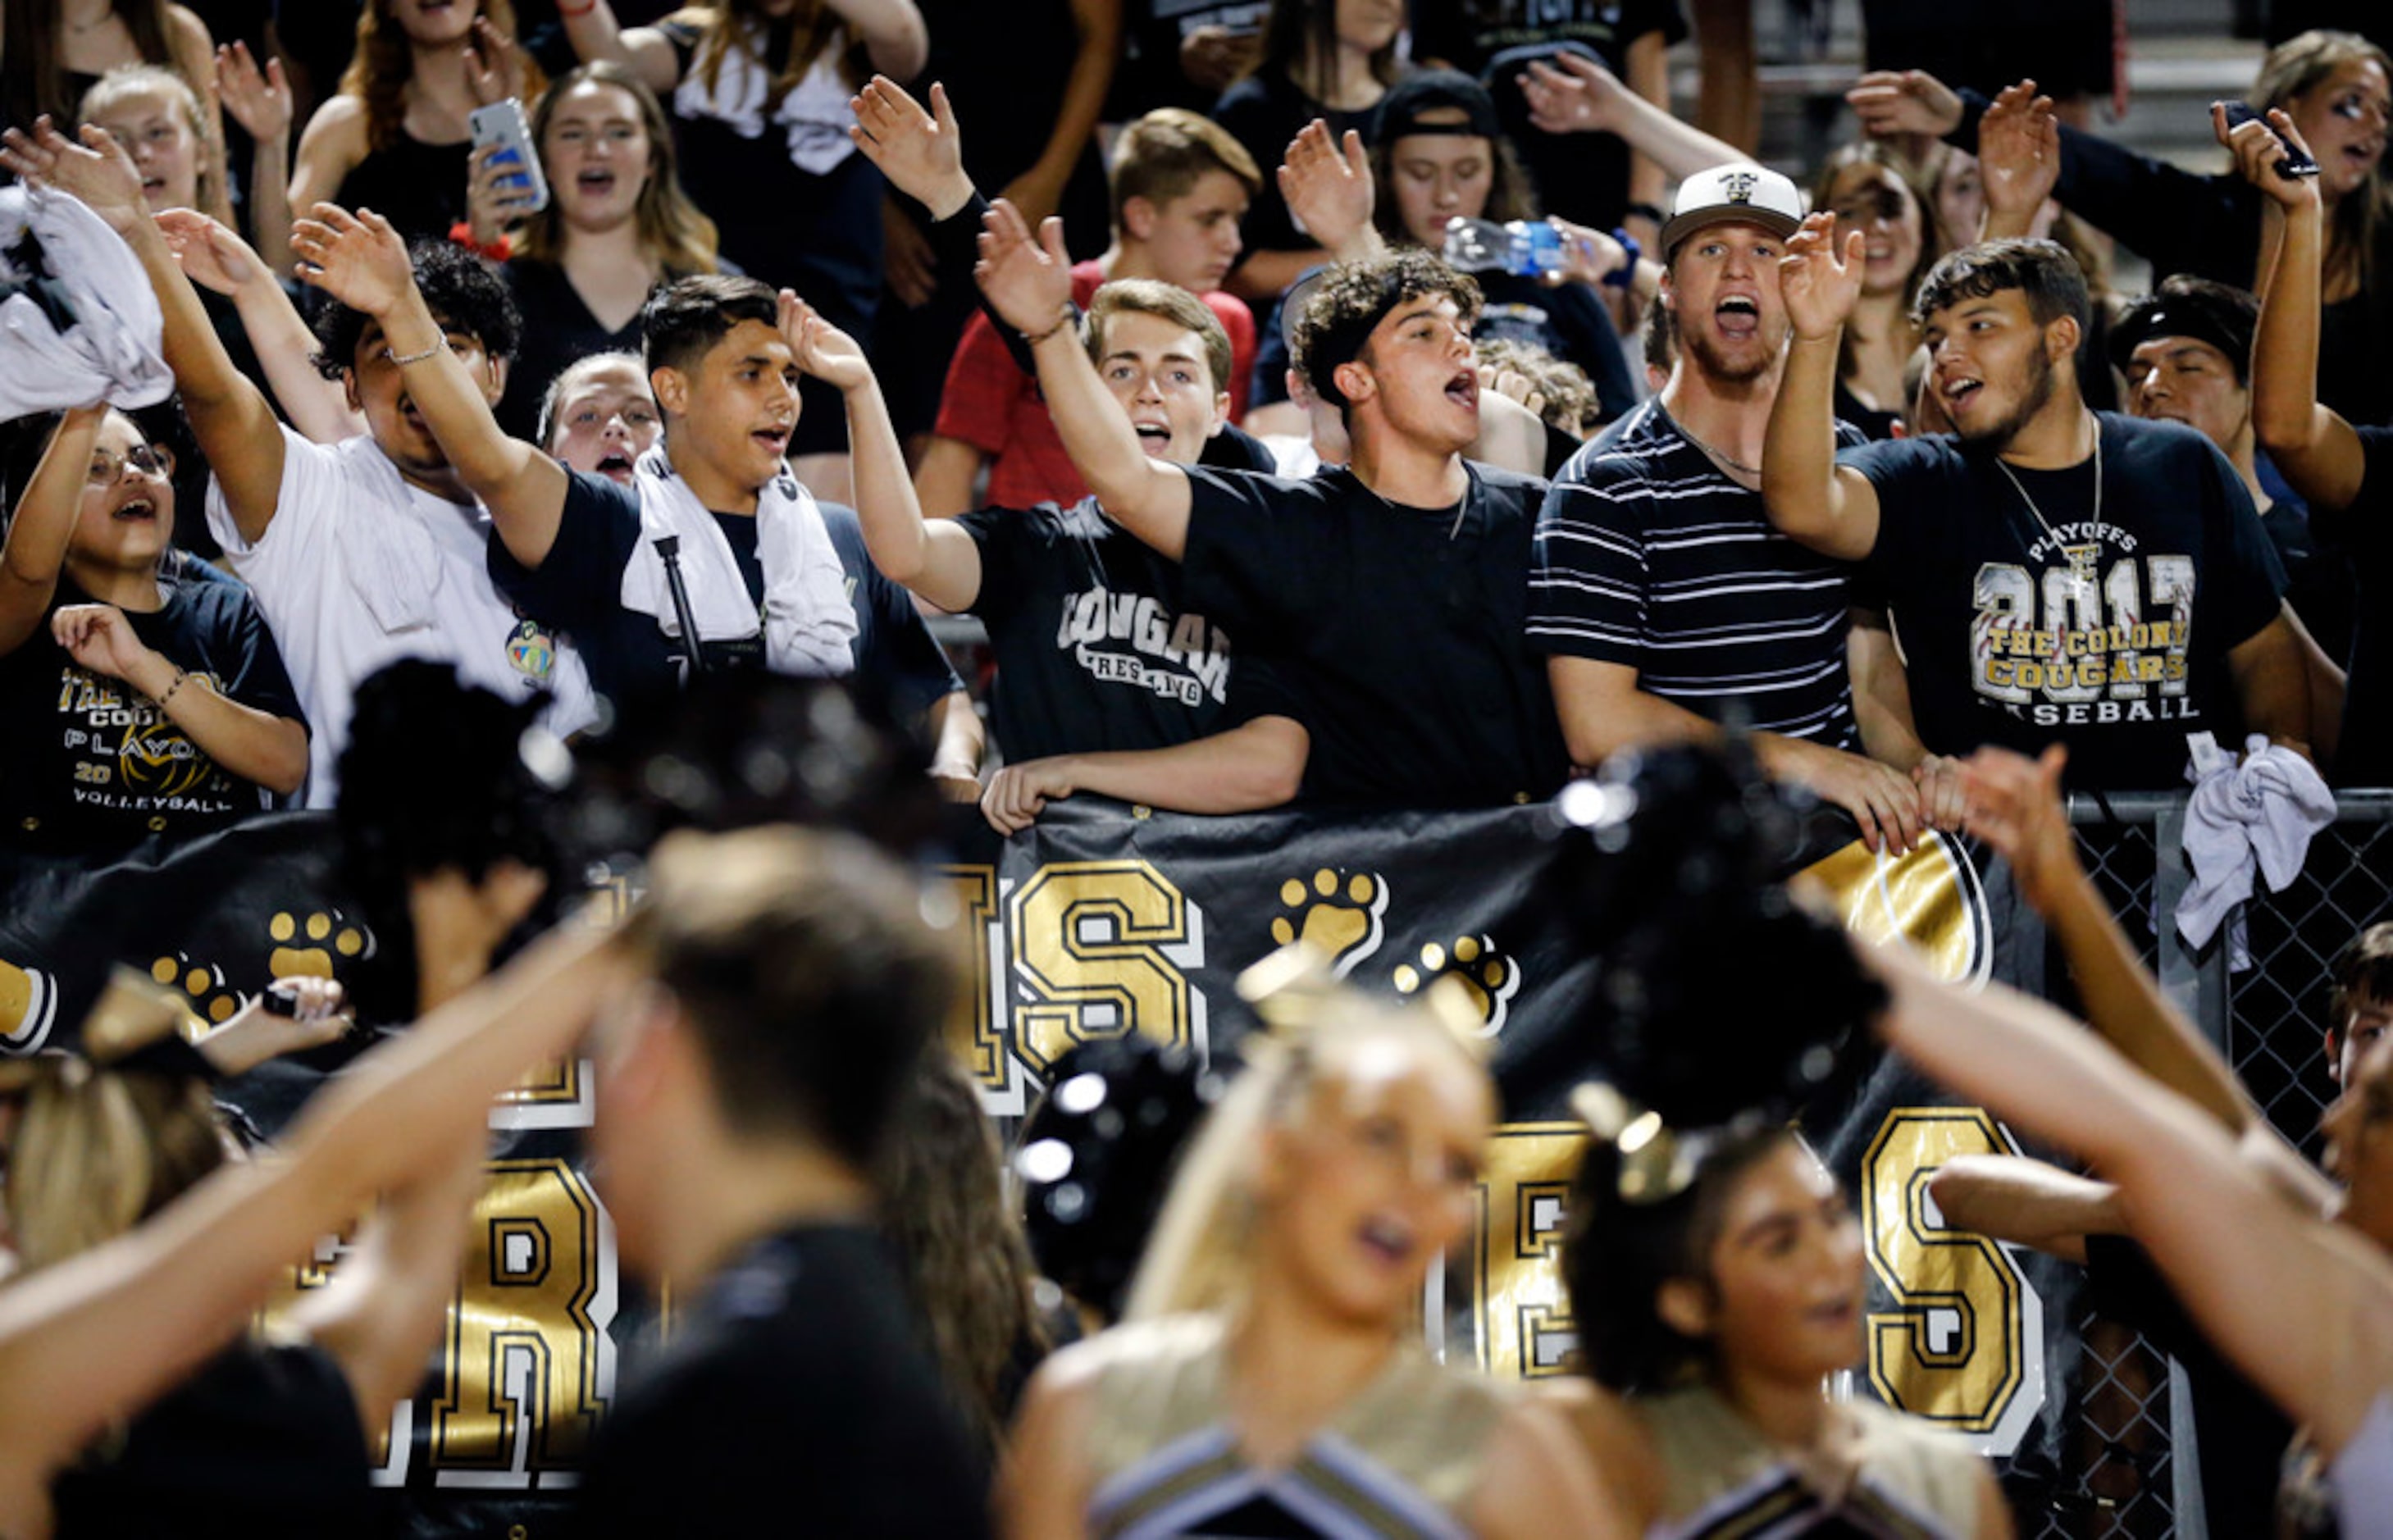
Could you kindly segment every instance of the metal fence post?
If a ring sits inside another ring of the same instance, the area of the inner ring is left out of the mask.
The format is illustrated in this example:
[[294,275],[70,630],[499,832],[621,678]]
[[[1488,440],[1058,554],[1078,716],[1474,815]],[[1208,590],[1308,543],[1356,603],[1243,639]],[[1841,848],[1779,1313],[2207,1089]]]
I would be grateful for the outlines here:
[[[2155,873],[2153,921],[2159,978],[2167,996],[2194,1019],[2223,1056],[2227,1054],[2228,999],[2225,964],[2242,912],[2231,915],[2203,958],[2187,946],[2174,920],[2176,910],[2192,879],[2183,848],[2184,801],[2176,799],[2157,810],[2154,820]],[[2189,1378],[2179,1362],[2170,1359],[2168,1381],[2173,1534],[2179,1540],[2208,1540],[2206,1510],[2201,1479],[2199,1431]]]

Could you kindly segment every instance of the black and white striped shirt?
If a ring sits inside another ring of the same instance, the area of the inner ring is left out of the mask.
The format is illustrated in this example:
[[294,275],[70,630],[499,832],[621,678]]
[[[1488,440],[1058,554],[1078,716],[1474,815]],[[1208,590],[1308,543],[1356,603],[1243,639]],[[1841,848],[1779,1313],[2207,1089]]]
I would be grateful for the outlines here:
[[[1633,667],[1642,689],[1715,721],[1741,702],[1753,727],[1852,750],[1857,744],[1847,671],[1848,585],[1845,566],[1804,548],[1770,527],[1760,495],[1732,481],[1654,400],[1646,401],[1573,457],[1550,488],[1537,520],[1530,583],[1527,641],[1538,650]],[[1839,444],[1860,440],[1839,424]]]

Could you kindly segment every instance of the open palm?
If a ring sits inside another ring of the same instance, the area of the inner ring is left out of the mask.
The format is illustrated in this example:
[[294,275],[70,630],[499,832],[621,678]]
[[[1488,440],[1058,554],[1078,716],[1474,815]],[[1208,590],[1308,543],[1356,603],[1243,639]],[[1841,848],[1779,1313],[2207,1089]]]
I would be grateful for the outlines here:
[[346,305],[370,316],[386,315],[409,291],[413,280],[405,242],[386,221],[367,209],[354,215],[330,203],[318,203],[311,217],[295,223],[291,246],[302,261],[302,277]]
[[12,127],[0,134],[0,164],[32,186],[53,188],[82,202],[121,235],[126,233],[149,215],[139,174],[124,149],[103,129],[86,124],[81,131],[81,142],[66,137],[46,116],[38,119],[32,134]]
[[1789,319],[1798,338],[1816,341],[1834,336],[1850,314],[1858,298],[1863,273],[1863,234],[1854,230],[1839,254],[1833,214],[1813,214],[1788,241],[1780,264],[1782,294]]

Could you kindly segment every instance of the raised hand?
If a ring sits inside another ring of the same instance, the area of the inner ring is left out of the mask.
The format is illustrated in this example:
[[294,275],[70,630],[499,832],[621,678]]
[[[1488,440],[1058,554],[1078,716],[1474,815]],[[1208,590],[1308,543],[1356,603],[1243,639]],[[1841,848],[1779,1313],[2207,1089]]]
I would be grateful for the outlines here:
[[1262,50],[1259,35],[1234,33],[1224,27],[1209,25],[1192,29],[1181,41],[1179,61],[1183,75],[1202,89],[1218,96],[1256,65]]
[[2233,153],[2239,173],[2276,203],[2289,211],[2321,205],[2318,179],[2315,176],[2286,176],[2276,168],[2286,156],[2287,141],[2306,155],[2312,155],[2290,117],[2281,109],[2269,109],[2265,121],[2255,119],[2229,128],[2225,103],[2212,104],[2214,130],[2219,143]]
[[156,215],[156,223],[185,274],[196,284],[229,296],[249,284],[271,275],[262,256],[235,232],[209,215],[189,209],[170,209]]
[[237,42],[217,48],[216,59],[219,97],[223,108],[253,138],[262,143],[285,144],[294,118],[294,100],[280,59],[269,56],[262,72],[244,42]]
[[523,95],[528,77],[527,56],[518,45],[489,21],[486,16],[477,19],[464,52],[469,87],[478,104],[485,106]]
[[1860,229],[1850,233],[1838,255],[1835,215],[1826,212],[1811,214],[1788,241],[1779,265],[1784,301],[1798,340],[1819,341],[1834,338],[1854,308],[1863,280],[1865,236]]
[[51,188],[72,196],[91,209],[119,235],[127,235],[150,216],[139,174],[123,146],[97,125],[84,125],[77,140],[64,137],[46,115],[37,118],[32,134],[14,127],[0,132],[0,164],[30,186]]
[[1533,379],[1518,371],[1491,364],[1480,364],[1476,370],[1483,390],[1496,392],[1511,399],[1534,415],[1543,418],[1546,403],[1543,395]]
[[1988,237],[1994,235],[1998,225],[2004,233],[2023,233],[2060,179],[2060,139],[2051,98],[2036,95],[2035,83],[2030,79],[2003,89],[1981,120],[1978,154],[1988,211]]
[[778,299],[778,327],[798,368],[806,374],[824,381],[845,393],[873,385],[875,376],[863,350],[852,338],[825,320],[789,289],[781,289]]
[[2083,873],[2062,798],[2060,779],[2066,758],[2065,747],[2054,744],[2036,761],[2001,748],[1982,748],[1960,764],[1960,777],[1968,794],[1970,831],[1986,842],[2008,865],[2023,896],[2039,913],[2046,913],[2064,886]]
[[386,318],[412,290],[413,278],[405,242],[385,219],[366,208],[353,215],[332,203],[317,203],[310,217],[295,222],[291,246],[300,259],[300,276],[355,310],[378,319]]
[[116,607],[103,603],[61,607],[52,617],[53,637],[80,668],[127,683],[143,663],[158,656],[135,633],[127,618]]
[[1589,286],[1599,285],[1628,264],[1628,251],[1611,235],[1553,216],[1547,221],[1562,233],[1563,241],[1564,266],[1545,280],[1552,286],[1571,281]]
[[477,149],[469,158],[468,213],[473,241],[486,248],[494,244],[506,231],[533,213],[534,195],[524,176],[520,155],[511,147],[490,144]]
[[1617,109],[1628,90],[1621,81],[1600,62],[1579,54],[1563,53],[1551,61],[1534,61],[1518,80],[1536,128],[1550,133],[1617,131]]
[[924,205],[935,219],[944,219],[968,204],[976,189],[962,167],[959,129],[943,85],[931,85],[929,111],[889,78],[877,74],[850,101],[857,122],[849,131],[850,138],[896,188]]
[[1021,215],[1011,203],[1000,199],[985,217],[974,275],[1000,317],[1027,338],[1040,341],[1053,331],[1072,302],[1072,281],[1060,218],[1045,220],[1035,241]]
[[1370,226],[1375,203],[1375,185],[1367,153],[1358,133],[1349,129],[1340,145],[1322,120],[1316,118],[1302,129],[1289,146],[1277,174],[1278,185],[1290,214],[1314,241],[1334,254],[1340,254]]
[[1846,96],[1865,133],[1877,138],[1914,133],[1940,138],[1961,125],[1964,106],[1958,95],[1935,77],[1920,71],[1864,72]]

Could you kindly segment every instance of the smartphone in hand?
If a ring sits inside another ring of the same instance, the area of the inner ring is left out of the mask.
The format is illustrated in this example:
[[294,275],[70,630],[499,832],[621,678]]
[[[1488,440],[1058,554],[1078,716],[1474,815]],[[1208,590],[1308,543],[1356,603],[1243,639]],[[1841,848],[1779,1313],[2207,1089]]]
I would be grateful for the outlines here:
[[534,213],[547,206],[549,188],[520,103],[512,98],[475,109],[468,118],[475,150],[494,145],[515,152],[515,169],[500,183],[507,191],[525,195],[530,200],[519,206],[522,213]]
[[[2286,153],[2278,162],[2275,168],[2279,176],[2290,179],[2319,176],[2320,168],[2315,160],[2270,124],[2271,132],[2275,134]],[[2222,102],[2227,125],[2230,131],[2247,122],[2266,121],[2264,114],[2243,100]]]

